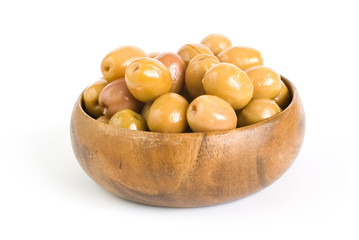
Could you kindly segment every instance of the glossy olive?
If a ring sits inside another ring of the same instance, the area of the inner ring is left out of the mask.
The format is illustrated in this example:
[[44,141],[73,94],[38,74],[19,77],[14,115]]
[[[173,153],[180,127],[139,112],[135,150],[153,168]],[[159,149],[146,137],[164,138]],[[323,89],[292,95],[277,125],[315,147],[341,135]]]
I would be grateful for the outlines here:
[[149,110],[153,102],[148,102],[146,103],[145,103],[141,111],[141,115],[143,116],[146,121],[147,121],[147,117],[148,117]]
[[233,64],[225,63],[220,63],[211,68],[204,76],[202,80],[203,86],[207,94],[215,95],[225,100],[236,110],[243,108],[251,99],[253,95],[253,84],[245,72],[240,69]]
[[213,53],[216,56],[225,49],[226,49],[232,46],[232,44],[230,40],[225,36],[221,34],[208,34],[200,43],[208,47]]
[[139,114],[129,109],[124,109],[115,113],[110,119],[108,123],[110,125],[122,128],[124,128],[132,130],[139,130],[143,131],[147,129],[146,122],[144,118]]
[[182,89],[184,84],[185,71],[186,67],[182,59],[178,54],[169,52],[158,54],[155,58],[164,64],[168,69],[171,75],[172,81],[172,85],[171,92],[179,93]]
[[104,116],[101,116],[96,119],[96,120],[103,123],[108,124],[109,120],[108,118]]
[[214,55],[204,54],[199,54],[192,59],[188,65],[186,71],[185,79],[185,83],[188,93],[192,99],[193,99],[201,95],[202,95],[206,94],[202,84],[202,81],[203,77],[207,71],[215,65],[219,63],[219,61]]
[[166,93],[157,98],[150,107],[148,115],[147,122],[149,128],[152,132],[171,133],[180,133],[186,131],[187,125],[186,112],[189,104],[180,94],[172,93]]
[[137,47],[131,46],[125,46],[118,48],[109,53],[103,60],[101,64],[101,70],[105,80],[109,82],[119,78],[123,78],[125,75],[125,71],[128,65],[136,58],[140,57],[144,57],[147,55],[144,51]]
[[99,98],[101,91],[105,88],[108,83],[108,82],[103,79],[100,79],[91,85],[84,91],[83,98],[86,111],[89,115],[95,118],[96,118],[102,115],[102,110],[99,104]]
[[224,50],[220,53],[218,54],[218,58],[221,62],[225,62],[235,64],[235,65],[243,70],[245,70],[252,67],[257,66],[263,65],[263,59],[261,53],[257,50],[252,48],[246,47],[242,47],[234,46]]
[[245,71],[253,83],[254,88],[253,97],[254,98],[272,98],[276,97],[279,93],[281,89],[282,85],[281,84],[280,75],[276,72],[270,68],[263,66],[258,66],[247,69],[246,71]]
[[260,122],[281,112],[281,108],[276,104],[274,100],[267,98],[255,98],[250,101],[247,106],[242,109],[242,110],[238,112],[238,125],[239,127],[248,125]]
[[120,110],[125,109],[129,109],[138,112],[141,108],[143,104],[133,97],[131,93],[128,89],[124,78],[122,78],[113,81],[106,86],[102,91],[99,97],[99,103],[103,111],[103,113],[107,118],[111,118],[113,114],[114,114]]
[[185,44],[178,50],[178,54],[183,60],[186,66],[188,65],[192,58],[199,54],[209,54],[213,55],[213,54],[209,48],[202,44]]
[[148,102],[152,101],[162,94],[170,91],[172,86],[172,80],[171,75],[167,67],[162,63],[156,59],[145,57],[141,58],[138,58],[131,63],[126,70],[126,74],[125,74],[127,86],[130,91],[135,98],[142,102]]
[[187,112],[187,120],[190,127],[194,132],[217,131],[226,130],[230,130],[236,128],[237,122],[237,118],[236,114],[234,110],[229,103],[220,98],[216,96],[210,95],[203,95],[198,97],[190,103]]
[[283,81],[281,79],[281,90],[279,94],[273,99],[277,104],[277,105],[283,109],[284,109],[290,104],[291,100],[291,95],[287,87]]

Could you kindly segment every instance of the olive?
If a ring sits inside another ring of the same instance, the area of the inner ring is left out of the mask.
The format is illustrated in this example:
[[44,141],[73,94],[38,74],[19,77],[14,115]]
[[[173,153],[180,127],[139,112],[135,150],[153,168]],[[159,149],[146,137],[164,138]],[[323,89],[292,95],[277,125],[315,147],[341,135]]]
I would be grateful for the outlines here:
[[101,116],[96,119],[96,120],[103,123],[108,124],[109,120],[108,118],[104,116]]
[[202,84],[202,81],[203,77],[207,71],[215,65],[219,63],[219,61],[215,56],[207,54],[199,54],[192,59],[188,65],[186,70],[185,81],[186,88],[191,98],[193,99],[201,95],[202,95],[206,94]]
[[128,89],[124,78],[122,78],[113,81],[106,86],[102,91],[99,97],[99,103],[103,111],[103,113],[107,118],[111,118],[113,114],[123,109],[130,109],[137,112],[141,109],[142,103],[133,97],[131,93]]
[[234,110],[229,103],[222,99],[216,96],[210,95],[201,95],[192,101],[189,106],[187,112],[187,120],[190,127],[194,132],[217,131],[235,129],[237,124],[237,118],[236,114]]
[[103,60],[101,64],[101,70],[105,80],[109,82],[119,78],[124,78],[125,76],[125,71],[128,65],[136,58],[140,57],[144,57],[147,55],[144,51],[137,47],[131,46],[125,46],[118,48],[109,53]]
[[221,62],[225,62],[234,64],[238,67],[243,70],[245,70],[254,66],[258,66],[263,65],[263,59],[261,53],[257,50],[252,48],[246,47],[242,47],[235,46],[227,48],[220,53],[217,56],[220,61]]
[[187,125],[186,112],[189,104],[180,94],[170,92],[162,95],[155,100],[151,106],[148,113],[147,122],[149,128],[152,132],[171,133],[180,133],[186,131]]
[[260,122],[281,112],[281,108],[276,104],[274,100],[267,98],[255,98],[250,101],[247,106],[242,109],[242,110],[238,112],[238,125],[239,127],[248,125]]
[[147,117],[148,117],[149,110],[153,102],[148,102],[146,103],[145,103],[141,111],[141,115],[143,116],[146,121],[147,121]]
[[186,66],[188,65],[192,58],[199,54],[209,54],[213,55],[213,54],[209,48],[202,44],[185,44],[178,50],[178,54],[183,60]]
[[230,40],[225,36],[220,34],[208,34],[200,43],[208,47],[213,53],[216,56],[222,51],[232,46],[232,44]]
[[263,66],[257,66],[248,69],[245,71],[253,83],[254,87],[253,98],[272,98],[276,97],[279,93],[282,87],[281,82],[280,76],[278,73],[271,69],[267,67]]
[[251,99],[253,95],[253,84],[245,72],[240,69],[233,64],[225,63],[219,63],[210,69],[204,76],[202,82],[204,89],[206,93],[211,95],[215,95],[225,100],[236,110],[243,108]]
[[280,93],[273,99],[278,105],[280,107],[283,109],[285,109],[290,103],[291,99],[291,95],[287,87],[284,83],[285,82],[281,81],[281,85],[282,85]]
[[139,114],[129,109],[124,109],[115,113],[110,119],[108,123],[110,125],[122,128],[124,128],[132,130],[139,130],[143,131],[147,129],[146,123],[144,118]]
[[185,71],[186,67],[182,59],[178,54],[169,52],[158,54],[155,58],[164,64],[168,69],[171,75],[172,81],[172,85],[171,92],[179,93],[182,89],[184,84]]
[[162,94],[170,91],[172,86],[172,80],[171,75],[169,71],[165,65],[156,59],[145,57],[141,57],[143,58],[138,58],[131,63],[126,70],[125,76],[128,89],[136,99],[142,102],[148,102],[152,101]]
[[95,118],[99,117],[99,116],[103,115],[102,110],[99,104],[99,98],[101,91],[105,88],[108,83],[108,82],[103,79],[100,79],[91,85],[84,91],[83,98],[86,112],[91,116]]

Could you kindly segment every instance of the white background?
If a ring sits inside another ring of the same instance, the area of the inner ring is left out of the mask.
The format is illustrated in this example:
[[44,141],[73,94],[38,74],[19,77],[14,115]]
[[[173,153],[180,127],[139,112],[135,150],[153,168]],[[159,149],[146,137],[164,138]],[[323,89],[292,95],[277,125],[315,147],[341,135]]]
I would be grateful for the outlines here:
[[[0,80],[1,115],[0,134],[0,239],[330,239],[358,239],[358,210],[359,130],[358,125],[359,17],[356,1],[209,1],[35,1],[0,1]],[[298,89],[305,107],[307,122],[305,142],[297,159],[290,169],[275,183],[259,193],[235,202],[218,206],[194,209],[173,209],[153,207],[136,204],[115,197],[93,182],[79,166],[72,151],[69,132],[69,123],[73,104],[82,90],[101,76],[100,65],[102,58],[111,50],[122,45],[135,45],[147,51],[176,51],[185,43],[199,42],[208,33],[221,33],[227,35],[235,45],[255,47],[262,52],[265,64],[290,79]]]

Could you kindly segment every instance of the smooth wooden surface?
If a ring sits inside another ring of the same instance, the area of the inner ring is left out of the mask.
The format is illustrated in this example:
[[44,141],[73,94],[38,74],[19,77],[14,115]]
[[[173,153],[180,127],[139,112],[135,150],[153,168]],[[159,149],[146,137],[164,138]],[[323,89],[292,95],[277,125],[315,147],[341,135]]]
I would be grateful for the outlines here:
[[109,191],[122,198],[132,201],[151,205],[171,207],[196,207],[213,205],[232,201],[242,198],[258,191],[268,186],[281,176],[290,166],[295,159],[302,145],[305,129],[305,119],[302,104],[295,87],[286,79],[282,77],[292,94],[293,98],[291,104],[282,112],[276,116],[262,122],[230,131],[218,132],[169,134],[134,131],[117,128],[98,122],[87,115],[82,108],[82,95],[78,98],[73,110],[71,122],[71,138],[74,151],[81,166],[92,179]]

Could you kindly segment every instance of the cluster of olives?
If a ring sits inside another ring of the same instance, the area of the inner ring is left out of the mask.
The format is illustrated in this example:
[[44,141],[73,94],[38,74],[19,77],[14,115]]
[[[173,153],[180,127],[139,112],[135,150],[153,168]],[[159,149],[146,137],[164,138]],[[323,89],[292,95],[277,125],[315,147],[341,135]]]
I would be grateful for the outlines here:
[[86,112],[97,120],[110,125],[133,130],[149,130],[154,132],[171,133],[229,130],[259,122],[277,114],[289,104],[291,97],[287,87],[281,80],[280,75],[270,68],[263,66],[263,59],[261,53],[254,48],[233,46],[228,38],[219,34],[210,34],[198,44],[185,44],[175,53],[168,52],[148,54],[135,46],[126,46],[116,49],[108,54],[101,63],[103,78],[89,86],[83,94],[83,100]]

